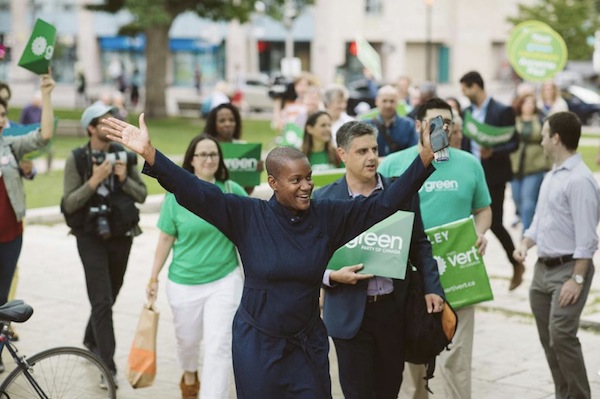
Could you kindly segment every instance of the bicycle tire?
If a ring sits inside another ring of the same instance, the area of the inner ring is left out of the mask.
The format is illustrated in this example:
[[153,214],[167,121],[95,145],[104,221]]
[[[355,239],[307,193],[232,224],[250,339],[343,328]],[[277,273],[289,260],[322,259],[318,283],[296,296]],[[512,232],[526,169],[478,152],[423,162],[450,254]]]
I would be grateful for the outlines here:
[[[84,398],[88,399],[105,398],[116,399],[116,389],[112,374],[100,359],[89,351],[80,348],[70,347],[58,347],[43,351],[26,359],[31,368],[30,372],[46,395],[50,398],[59,399]],[[0,386],[0,392],[5,393],[10,399],[33,398],[39,397],[21,368],[17,368],[11,372]],[[100,387],[101,376],[107,384],[105,389]]]

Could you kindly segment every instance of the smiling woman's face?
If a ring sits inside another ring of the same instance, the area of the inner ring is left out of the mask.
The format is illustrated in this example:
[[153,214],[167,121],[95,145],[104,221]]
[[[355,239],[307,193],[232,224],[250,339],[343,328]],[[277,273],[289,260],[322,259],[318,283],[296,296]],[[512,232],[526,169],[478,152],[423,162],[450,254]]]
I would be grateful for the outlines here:
[[277,177],[270,175],[269,180],[270,186],[275,192],[275,196],[279,203],[295,214],[308,209],[310,205],[310,199],[314,185],[312,178],[312,171],[307,158],[286,161],[280,168]]

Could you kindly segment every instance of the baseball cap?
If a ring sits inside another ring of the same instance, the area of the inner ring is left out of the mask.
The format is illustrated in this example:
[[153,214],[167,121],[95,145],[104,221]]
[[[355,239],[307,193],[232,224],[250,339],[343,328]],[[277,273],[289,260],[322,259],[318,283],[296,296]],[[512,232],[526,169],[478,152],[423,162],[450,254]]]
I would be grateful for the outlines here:
[[97,101],[85,109],[82,115],[81,120],[81,124],[85,130],[89,126],[93,119],[100,117],[108,113],[111,113],[116,110],[116,107],[104,104],[104,103]]

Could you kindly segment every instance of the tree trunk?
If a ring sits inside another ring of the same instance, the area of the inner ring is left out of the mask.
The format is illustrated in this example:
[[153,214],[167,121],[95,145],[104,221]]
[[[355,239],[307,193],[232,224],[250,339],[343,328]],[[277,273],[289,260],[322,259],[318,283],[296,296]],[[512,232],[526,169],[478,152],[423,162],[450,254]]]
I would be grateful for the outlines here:
[[146,40],[145,50],[146,60],[146,79],[145,84],[146,92],[144,112],[147,118],[161,118],[167,116],[166,107],[166,78],[167,64],[169,53],[169,36],[170,24],[168,25],[155,25],[145,30]]

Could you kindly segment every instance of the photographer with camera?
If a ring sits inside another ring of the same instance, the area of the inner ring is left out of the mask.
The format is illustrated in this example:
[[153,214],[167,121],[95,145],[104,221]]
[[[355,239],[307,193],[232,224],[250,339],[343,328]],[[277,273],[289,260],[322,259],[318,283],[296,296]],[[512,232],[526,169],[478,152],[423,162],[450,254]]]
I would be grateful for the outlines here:
[[111,117],[116,108],[99,103],[95,103],[84,110],[80,121],[90,137],[88,144],[74,150],[67,156],[64,173],[64,195],[60,206],[67,224],[76,238],[78,251],[83,265],[91,308],[91,316],[85,332],[84,345],[91,351],[98,354],[112,372],[116,375],[116,366],[113,358],[115,350],[115,341],[112,317],[112,308],[123,282],[133,238],[141,233],[139,226],[139,211],[134,203],[144,203],[147,194],[147,190],[136,167],[137,155],[128,152],[121,146],[108,140],[102,128],[101,119]]

